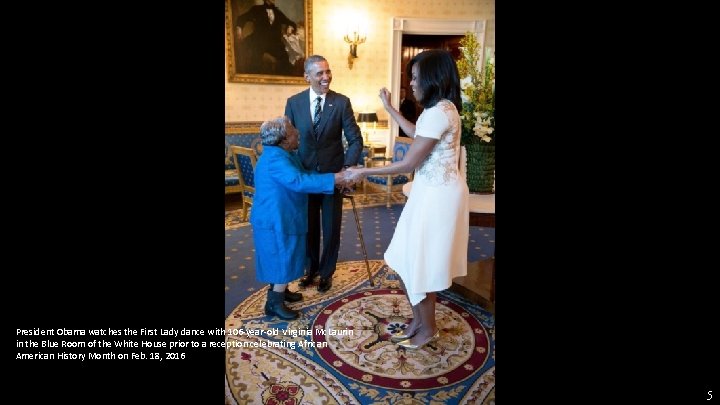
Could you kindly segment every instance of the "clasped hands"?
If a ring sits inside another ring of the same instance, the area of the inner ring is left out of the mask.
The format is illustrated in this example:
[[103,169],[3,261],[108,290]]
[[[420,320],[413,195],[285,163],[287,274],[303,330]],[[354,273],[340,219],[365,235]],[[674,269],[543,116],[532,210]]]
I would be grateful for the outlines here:
[[346,190],[351,189],[352,186],[362,181],[365,176],[362,168],[347,168],[342,171],[335,174],[335,185]]

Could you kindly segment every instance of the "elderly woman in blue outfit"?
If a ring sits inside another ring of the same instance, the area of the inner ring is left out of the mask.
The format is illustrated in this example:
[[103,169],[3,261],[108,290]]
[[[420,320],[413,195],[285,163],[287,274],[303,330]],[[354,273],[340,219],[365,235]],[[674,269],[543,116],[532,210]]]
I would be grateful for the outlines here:
[[298,131],[286,117],[279,117],[263,123],[260,129],[263,152],[259,159],[255,169],[255,193],[250,221],[253,231],[256,256],[256,277],[258,281],[270,284],[265,307],[265,315],[274,315],[286,320],[298,318],[299,313],[285,306],[285,301],[294,302],[302,300],[302,294],[287,291],[287,283],[303,276],[306,259],[306,235],[308,228],[307,215],[308,193],[319,193],[332,194],[336,185],[345,185],[343,173],[319,173],[306,171],[295,152],[299,146]]

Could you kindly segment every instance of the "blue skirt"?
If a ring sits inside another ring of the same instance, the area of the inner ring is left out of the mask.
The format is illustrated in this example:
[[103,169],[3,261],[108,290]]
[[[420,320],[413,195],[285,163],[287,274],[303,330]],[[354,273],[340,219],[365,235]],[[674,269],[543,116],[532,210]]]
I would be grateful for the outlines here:
[[264,283],[283,284],[295,280],[303,276],[306,262],[306,234],[279,234],[271,229],[258,229],[253,226],[253,236],[255,248],[256,280]]

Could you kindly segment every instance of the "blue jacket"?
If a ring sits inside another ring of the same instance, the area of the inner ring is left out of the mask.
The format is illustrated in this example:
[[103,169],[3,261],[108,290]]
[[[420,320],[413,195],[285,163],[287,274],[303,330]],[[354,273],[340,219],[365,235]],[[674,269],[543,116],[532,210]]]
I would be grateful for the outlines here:
[[273,229],[276,233],[296,235],[307,233],[308,225],[307,217],[308,193],[317,193],[332,194],[334,190],[334,173],[321,174],[305,170],[297,156],[278,146],[264,146],[255,169],[255,195],[253,199],[250,222],[255,229]]

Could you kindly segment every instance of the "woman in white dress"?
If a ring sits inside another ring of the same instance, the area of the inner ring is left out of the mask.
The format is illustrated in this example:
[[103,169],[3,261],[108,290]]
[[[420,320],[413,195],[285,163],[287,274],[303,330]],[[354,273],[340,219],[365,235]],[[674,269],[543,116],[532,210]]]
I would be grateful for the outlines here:
[[379,95],[385,108],[405,133],[414,138],[413,143],[403,160],[384,167],[348,169],[346,179],[356,182],[364,176],[408,173],[416,170],[410,195],[398,222],[394,235],[384,256],[388,265],[400,275],[413,312],[413,319],[402,335],[393,337],[403,348],[416,349],[440,337],[435,318],[436,292],[449,288],[453,278],[467,275],[468,217],[468,190],[465,178],[459,172],[460,141],[461,129],[459,113],[461,106],[461,91],[457,67],[449,52],[442,50],[429,50],[416,55],[408,64],[408,74],[411,78],[410,85],[416,99],[425,108],[415,124],[407,120],[390,103],[390,94],[386,88],[382,88]]

